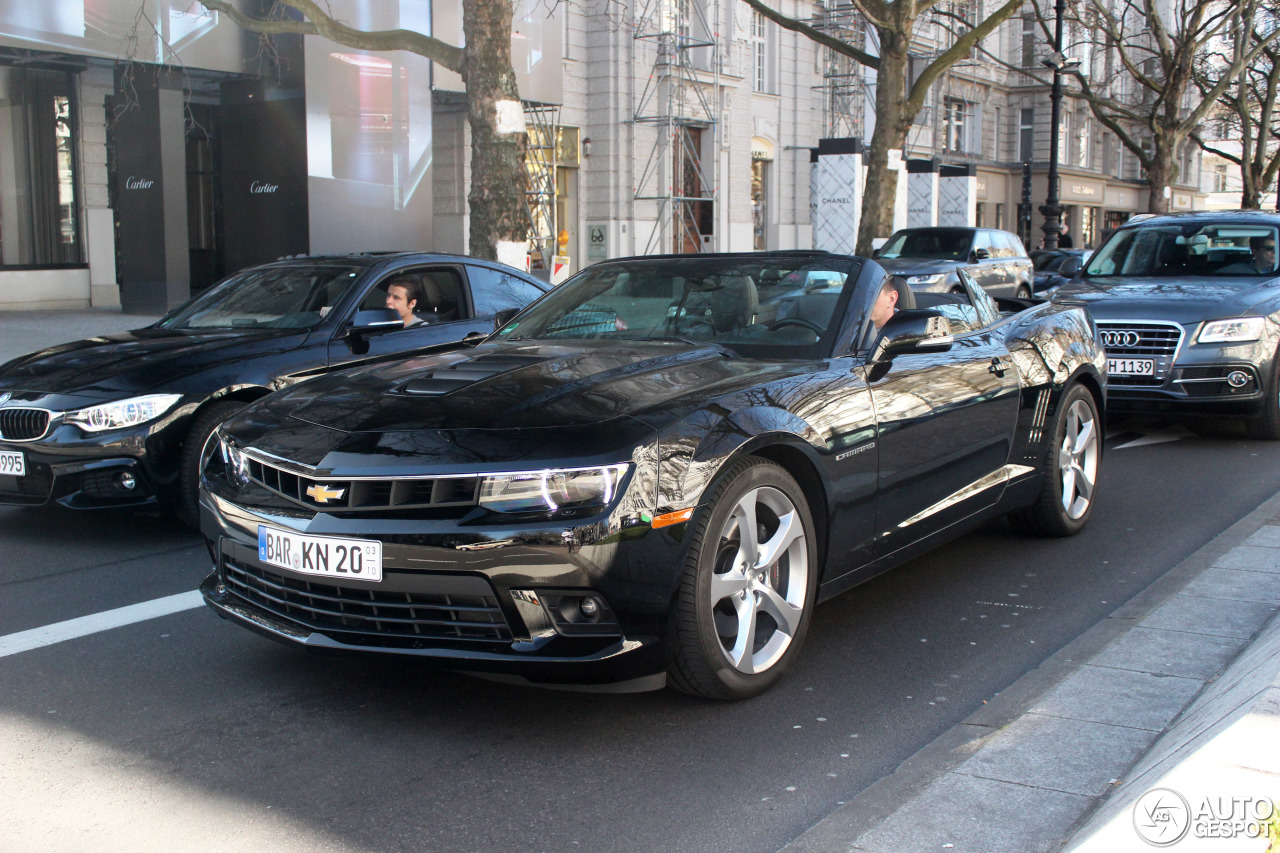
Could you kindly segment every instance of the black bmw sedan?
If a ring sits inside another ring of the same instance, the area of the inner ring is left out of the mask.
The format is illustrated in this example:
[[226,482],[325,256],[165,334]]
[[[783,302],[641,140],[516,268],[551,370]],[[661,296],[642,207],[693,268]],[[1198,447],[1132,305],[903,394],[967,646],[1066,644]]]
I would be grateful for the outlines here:
[[[148,328],[56,346],[0,365],[0,504],[37,505],[52,501],[76,509],[160,503],[194,525],[197,515],[198,464],[202,448],[215,427],[245,405],[299,378],[342,365],[425,349],[458,347],[468,335],[478,340],[492,331],[495,312],[522,307],[543,293],[547,285],[504,265],[449,254],[396,253],[288,259],[241,271],[197,296]],[[389,288],[409,318],[388,309]]]
[[1275,248],[1280,227],[1280,213],[1265,211],[1225,211],[1137,218],[1113,233],[1079,272],[1068,260],[1063,268],[1076,278],[1058,289],[1055,299],[1084,303],[1097,322],[1107,351],[1110,391],[1107,403],[1114,411],[1243,417],[1252,437],[1280,440],[1280,277]]
[[203,473],[200,522],[214,566],[201,588],[209,607],[225,618],[282,642],[314,650],[414,656],[446,667],[535,682],[636,690],[671,685],[700,696],[736,699],[766,690],[796,656],[816,604],[992,517],[1006,515],[1027,532],[1061,536],[1081,530],[1095,505],[1105,391],[1102,347],[1084,310],[1050,303],[1007,316],[965,275],[958,294],[914,294],[872,261],[823,252],[635,258],[597,264],[556,288],[473,349],[342,371],[275,393],[224,424]]

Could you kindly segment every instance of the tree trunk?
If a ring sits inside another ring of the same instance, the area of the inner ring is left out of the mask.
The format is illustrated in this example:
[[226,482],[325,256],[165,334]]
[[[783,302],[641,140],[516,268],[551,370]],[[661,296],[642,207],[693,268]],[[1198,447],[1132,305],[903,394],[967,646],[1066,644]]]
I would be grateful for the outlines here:
[[898,182],[902,172],[888,168],[889,151],[904,148],[910,123],[904,116],[904,93],[906,86],[906,52],[898,47],[900,40],[890,29],[878,28],[882,50],[876,83],[876,122],[866,156],[867,175],[862,202],[856,253],[867,258],[871,255],[873,238],[887,238],[892,235]]
[[499,259],[499,244],[526,241],[528,220],[524,152],[526,143],[521,102],[511,60],[511,41],[513,6],[510,0],[468,0],[462,3],[464,30],[467,38],[463,60],[471,138],[471,177],[469,195],[469,253],[480,258]]
[[[1174,146],[1161,138],[1154,140],[1154,153],[1146,172],[1149,189],[1148,212],[1158,214],[1169,213],[1171,204],[1172,184],[1177,172],[1173,156]],[[1170,193],[1166,198],[1166,191]]]
[[1241,209],[1260,209],[1261,205],[1261,195],[1255,183],[1246,180],[1242,191],[1241,204]]

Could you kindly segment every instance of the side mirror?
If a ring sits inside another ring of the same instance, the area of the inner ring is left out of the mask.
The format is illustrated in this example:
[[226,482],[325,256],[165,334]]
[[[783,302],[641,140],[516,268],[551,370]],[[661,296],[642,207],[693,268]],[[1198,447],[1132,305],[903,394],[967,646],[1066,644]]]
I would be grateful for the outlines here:
[[990,258],[990,252],[985,248],[976,248],[973,253],[973,258],[978,261],[984,260]]
[[888,320],[880,331],[872,350],[871,362],[877,363],[890,361],[899,354],[942,352],[948,351],[953,344],[949,321],[941,312],[931,309],[911,309],[900,311]]
[[498,311],[494,316],[494,330],[498,331],[505,327],[508,323],[519,311],[519,309],[510,308]]
[[1064,259],[1058,269],[1058,274],[1065,278],[1072,278],[1081,270],[1082,266],[1081,259],[1073,255]]
[[347,333],[349,335],[359,335],[367,333],[377,333],[403,327],[403,322],[398,313],[390,308],[382,308],[357,311],[352,320],[352,324]]

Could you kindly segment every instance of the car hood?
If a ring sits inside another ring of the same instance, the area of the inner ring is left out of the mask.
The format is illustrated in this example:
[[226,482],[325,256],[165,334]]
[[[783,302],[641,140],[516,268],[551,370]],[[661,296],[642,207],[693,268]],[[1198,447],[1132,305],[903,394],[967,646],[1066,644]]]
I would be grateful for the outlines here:
[[876,261],[889,273],[893,275],[931,275],[948,273],[962,266],[961,262],[935,259],[901,258],[889,259],[877,257]]
[[167,383],[199,371],[292,349],[302,343],[308,333],[293,329],[262,332],[218,331],[189,332],[152,328],[142,329],[66,343],[18,358],[0,367],[0,390],[15,389],[42,394],[99,400],[163,388]]
[[591,341],[568,345],[501,343],[485,344],[473,350],[413,358],[360,370],[345,371],[294,386],[267,399],[267,406],[276,413],[344,432],[409,432],[425,430],[518,430],[595,425],[679,406],[680,399],[693,395],[701,402],[769,375],[800,369],[794,364],[743,359],[720,347],[667,342],[620,343]]
[[1207,319],[1238,316],[1262,302],[1274,299],[1280,294],[1280,279],[1233,286],[1224,283],[1221,278],[1209,277],[1166,279],[1128,279],[1116,276],[1072,280],[1061,287],[1054,298],[1083,301],[1096,318],[1165,319],[1183,323],[1192,323]]

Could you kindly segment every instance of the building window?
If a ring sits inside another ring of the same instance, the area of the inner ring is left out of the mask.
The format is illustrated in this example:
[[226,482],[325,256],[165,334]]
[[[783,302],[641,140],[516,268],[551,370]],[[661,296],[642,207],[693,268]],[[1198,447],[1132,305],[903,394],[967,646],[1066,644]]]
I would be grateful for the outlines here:
[[985,227],[985,202],[977,202],[975,206],[975,227],[981,228]]
[[1003,109],[999,106],[993,106],[991,158],[994,160],[1000,160],[1002,155],[1001,137],[1003,130]]
[[1079,166],[1085,168],[1092,168],[1092,158],[1093,116],[1085,116],[1079,124],[1079,128],[1076,161]]
[[995,203],[995,218],[994,227],[1003,230],[1007,228],[1005,220],[1005,203]]
[[761,251],[768,249],[767,219],[768,213],[768,187],[769,161],[762,159],[752,159],[751,201],[752,205],[753,239],[753,249]]
[[1070,113],[1064,111],[1061,116],[1061,123],[1059,127],[1058,146],[1058,154],[1059,162],[1064,165],[1071,165],[1071,135],[1072,117]]
[[1035,64],[1036,30],[1036,20],[1034,15],[1027,14],[1022,18],[1021,47],[1021,66],[1025,68],[1033,68]]
[[774,52],[772,40],[772,31],[763,15],[758,12],[752,12],[750,45],[752,61],[752,82],[754,92],[776,93]]
[[1213,180],[1213,192],[1227,192],[1227,166],[1224,164],[1218,164],[1214,166]]
[[943,141],[942,150],[949,152],[964,152],[968,150],[967,139],[968,120],[970,115],[970,105],[963,100],[952,98],[945,98],[943,107],[944,111],[943,119]]
[[7,265],[49,265],[82,263],[78,195],[78,107],[74,75],[62,72],[17,68],[0,68],[0,112],[6,132],[0,140],[0,263]]
[[1019,161],[1024,162],[1031,162],[1033,158],[1034,130],[1034,109],[1028,108],[1021,108],[1020,113],[1019,136]]

